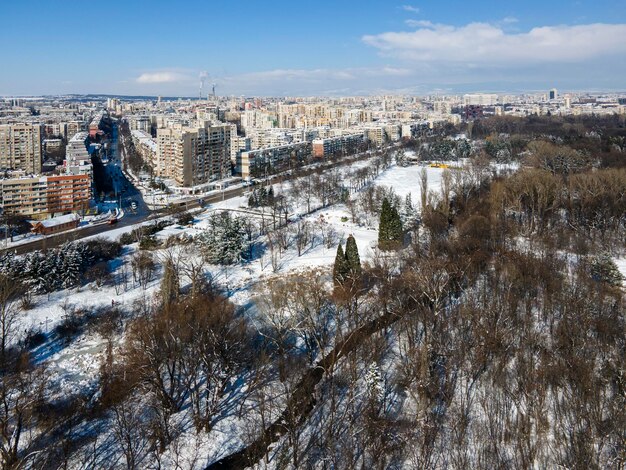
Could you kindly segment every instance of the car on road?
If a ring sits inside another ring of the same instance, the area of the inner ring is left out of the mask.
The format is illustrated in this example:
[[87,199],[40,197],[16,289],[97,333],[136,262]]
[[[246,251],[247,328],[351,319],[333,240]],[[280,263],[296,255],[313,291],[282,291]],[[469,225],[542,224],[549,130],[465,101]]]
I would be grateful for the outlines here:
[[107,221],[107,222],[110,226],[111,225],[118,223],[119,219],[117,218],[112,218]]

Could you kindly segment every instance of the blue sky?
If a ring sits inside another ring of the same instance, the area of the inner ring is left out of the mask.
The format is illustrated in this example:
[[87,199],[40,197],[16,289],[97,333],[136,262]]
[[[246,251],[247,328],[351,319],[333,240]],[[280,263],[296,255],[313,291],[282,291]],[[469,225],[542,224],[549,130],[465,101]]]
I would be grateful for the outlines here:
[[626,0],[421,1],[362,0],[358,1],[303,1],[217,0],[169,1],[119,0],[96,2],[26,0],[0,3],[0,42],[3,46],[3,66],[0,72],[0,95],[81,93],[141,94],[185,96],[197,96],[201,71],[209,73],[208,83],[216,82],[218,95],[338,95],[383,93],[414,93],[482,91],[521,91],[555,87],[567,90],[626,90]]

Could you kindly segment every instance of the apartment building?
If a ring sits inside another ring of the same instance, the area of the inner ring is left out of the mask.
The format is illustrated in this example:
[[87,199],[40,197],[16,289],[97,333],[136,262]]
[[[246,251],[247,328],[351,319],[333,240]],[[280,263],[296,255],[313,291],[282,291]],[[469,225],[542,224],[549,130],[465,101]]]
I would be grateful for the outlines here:
[[68,213],[83,213],[89,209],[89,202],[91,198],[91,179],[89,174],[78,174],[74,175],[68,174],[69,175],[47,176],[47,212],[52,216]]
[[352,134],[333,137],[322,139],[316,139],[312,141],[313,156],[320,158],[325,158],[338,153],[344,153],[351,154],[357,151],[358,147],[364,142],[364,137],[363,132],[359,134]]
[[91,178],[93,175],[93,166],[91,162],[91,158],[87,151],[88,139],[88,132],[78,132],[70,139],[66,147],[65,172],[70,175],[77,175],[86,174]]
[[42,151],[41,147],[42,137],[42,126],[39,124],[6,124],[0,126],[0,168],[5,169],[21,169],[28,173],[37,174],[41,172],[42,158]]
[[160,177],[174,180],[177,186],[190,187],[201,185],[217,179],[222,179],[231,175],[231,140],[236,131],[235,126],[230,124],[217,124],[205,123],[204,127],[188,127],[178,126],[157,130],[157,143],[158,149],[154,167],[155,175]]
[[371,126],[365,128],[364,132],[366,140],[370,141],[373,145],[380,146],[385,142],[385,131],[383,127],[375,126]]
[[473,105],[482,106],[495,106],[498,102],[498,94],[464,94],[463,97],[463,102],[464,106],[469,106]]
[[131,131],[142,131],[148,134],[151,134],[152,122],[151,117],[146,115],[137,115],[129,117],[129,126]]
[[82,213],[88,209],[91,196],[91,181],[89,175],[60,175],[56,176],[30,177],[15,178],[0,180],[0,202],[5,212],[10,213],[17,213],[37,219],[41,219],[67,213]]
[[158,150],[158,146],[156,140],[152,138],[150,134],[144,131],[138,130],[131,130],[131,137],[137,151],[141,156],[144,161],[154,167]]
[[312,154],[312,146],[311,142],[300,142],[287,145],[260,149],[243,152],[238,156],[237,169],[243,178],[254,178],[277,173],[283,171],[296,168],[310,161]]

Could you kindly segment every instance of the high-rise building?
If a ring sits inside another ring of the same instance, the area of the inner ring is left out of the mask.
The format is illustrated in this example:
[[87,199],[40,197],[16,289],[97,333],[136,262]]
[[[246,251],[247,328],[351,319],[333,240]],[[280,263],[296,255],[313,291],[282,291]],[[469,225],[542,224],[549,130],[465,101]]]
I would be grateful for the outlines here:
[[23,170],[28,173],[37,174],[41,172],[42,158],[41,144],[42,140],[42,126],[38,124],[8,124],[4,125],[0,125],[0,168],[5,169],[16,169]]
[[91,196],[91,181],[89,175],[60,175],[52,176],[15,178],[0,180],[0,202],[5,212],[10,213],[17,213],[40,219],[61,214],[83,212],[88,209]]
[[549,91],[549,100],[556,100],[558,97],[558,92],[556,88],[554,88]]
[[66,147],[65,172],[72,175],[85,174],[90,176],[90,179],[93,175],[93,166],[87,150],[88,132],[78,132],[70,139]]
[[498,94],[465,94],[463,97],[463,104],[466,106],[470,106],[474,105],[479,106],[495,106],[498,102]]
[[170,128],[158,129],[157,136],[158,149],[154,167],[155,175],[164,178],[173,179],[177,185],[184,187],[191,187],[201,185],[211,181],[231,176],[231,137],[233,133],[233,124],[207,124],[202,127],[189,127],[175,126]]

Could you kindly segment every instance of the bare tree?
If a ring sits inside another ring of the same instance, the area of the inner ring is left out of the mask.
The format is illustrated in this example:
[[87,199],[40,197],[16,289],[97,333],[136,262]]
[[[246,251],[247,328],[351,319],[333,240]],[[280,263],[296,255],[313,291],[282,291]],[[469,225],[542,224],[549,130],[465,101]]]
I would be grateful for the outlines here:
[[0,352],[2,359],[5,356],[7,349],[15,338],[16,328],[16,321],[20,313],[20,297],[24,289],[20,282],[10,278],[4,274],[0,274]]

